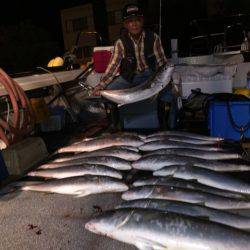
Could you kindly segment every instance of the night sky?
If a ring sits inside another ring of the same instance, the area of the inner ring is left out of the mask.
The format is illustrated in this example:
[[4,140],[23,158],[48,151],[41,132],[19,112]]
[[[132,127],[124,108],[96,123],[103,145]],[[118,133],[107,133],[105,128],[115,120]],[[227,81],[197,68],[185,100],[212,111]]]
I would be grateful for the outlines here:
[[31,20],[33,24],[46,28],[53,35],[55,40],[58,40],[62,45],[62,36],[61,23],[60,10],[66,8],[70,8],[70,7],[86,3],[91,1],[81,0],[40,0],[42,1],[26,0],[22,1],[18,0],[13,0],[9,1],[5,1],[5,11],[2,11],[0,16],[1,24],[4,25],[13,25],[25,20]]
[[[33,23],[39,26],[42,26],[52,32],[56,40],[61,39],[62,41],[60,10],[66,8],[94,1],[84,0],[40,0],[42,1],[26,0],[22,1],[18,0],[11,0],[9,1],[5,1],[5,7],[2,11],[0,16],[0,20],[2,25],[8,25],[15,24],[21,21],[26,20],[32,20],[32,24]],[[230,8],[235,10],[234,12],[247,12],[250,8],[245,8],[250,6],[249,0],[226,0],[227,4]],[[184,8],[179,8],[176,10],[176,6],[172,6],[175,19],[170,19],[171,23],[174,22],[178,22],[178,19],[181,19],[183,15],[188,15],[187,11],[186,6],[189,1],[185,0],[175,1],[174,2],[178,2],[178,6],[184,6]],[[198,17],[201,10],[197,10],[193,7],[191,8],[192,12],[196,11]],[[164,0],[168,3],[170,3],[174,1]]]
[[[6,44],[1,43],[1,36],[0,39],[0,48],[1,52],[0,57],[0,64],[11,70],[23,70],[32,66],[30,65],[44,64],[51,56],[62,55],[64,53],[62,32],[60,11],[63,9],[68,8],[90,2],[99,2],[103,0],[41,0],[43,1],[26,0],[22,1],[18,0],[5,1],[5,5],[0,16],[0,28],[12,25],[17,25],[24,21],[28,20],[38,28],[41,27],[50,34],[50,39],[58,44],[58,50],[54,53],[52,48],[48,55],[44,55],[41,59],[36,58],[37,53],[42,56],[43,52],[39,53],[39,50],[32,53],[26,58],[26,62],[22,59],[27,56],[27,51],[30,52],[28,48],[24,48],[23,55],[13,42],[13,36],[5,35],[10,38],[8,42],[10,45],[7,52]],[[164,15],[163,25],[164,23],[163,31],[166,36],[163,42],[166,46],[168,53],[170,48],[169,43],[170,38],[178,38],[181,44],[180,49],[188,50],[188,45],[189,33],[188,29],[190,20],[198,18],[206,18],[206,8],[203,0],[165,0],[166,11],[162,14]],[[227,9],[227,15],[238,13],[250,13],[250,0],[225,0],[225,6]],[[15,54],[19,54],[18,62],[15,56],[12,60],[11,55],[15,53]],[[23,45],[27,43],[23,37]],[[22,35],[21,29],[19,36]],[[101,19],[101,15],[97,16]],[[18,44],[18,40],[16,40],[16,44]],[[2,55],[4,51],[6,55]],[[17,51],[13,52],[14,48]]]
[[[54,39],[62,43],[61,24],[60,10],[89,2],[93,2],[95,1],[83,0],[41,0],[43,1],[26,0],[22,1],[18,0],[12,0],[8,1],[5,1],[5,7],[1,13],[0,20],[2,25],[8,25],[15,24],[21,21],[27,20],[31,20],[35,25],[41,26],[45,28],[53,34]],[[175,19],[171,19],[171,16],[169,21],[173,22],[178,23],[178,19],[182,19],[183,15],[188,16],[186,6],[189,1],[183,0],[176,1],[172,1],[164,0],[168,3],[174,2],[173,10],[168,15],[173,12]],[[249,0],[226,0],[227,4],[231,9],[235,9],[235,12],[245,12],[250,8],[246,8],[246,6],[250,6]],[[194,16],[199,16],[201,11],[197,10],[194,7],[190,9],[192,12],[196,11],[198,15],[190,14]],[[177,4],[180,8],[176,10]],[[181,8],[182,4],[184,8]]]

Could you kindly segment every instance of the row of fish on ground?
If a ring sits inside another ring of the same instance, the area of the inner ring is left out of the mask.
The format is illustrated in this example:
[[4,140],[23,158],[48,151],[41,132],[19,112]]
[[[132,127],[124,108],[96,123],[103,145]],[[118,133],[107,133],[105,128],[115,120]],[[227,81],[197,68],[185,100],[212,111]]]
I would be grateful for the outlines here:
[[[107,211],[99,216],[91,220],[85,225],[86,229],[94,233],[112,238],[133,245],[142,250],[164,249],[212,249],[216,250],[233,249],[250,249],[250,234],[246,231],[250,231],[250,217],[241,216],[233,212],[234,210],[250,208],[250,185],[230,176],[223,172],[249,171],[249,164],[237,164],[218,161],[242,158],[237,154],[227,152],[220,148],[214,148],[209,146],[205,149],[201,147],[193,148],[197,141],[186,147],[180,148],[175,144],[178,150],[171,150],[167,138],[154,139],[149,135],[140,149],[148,152],[132,164],[133,168],[143,170],[152,171],[152,176],[147,178],[141,178],[133,182],[132,188],[122,194],[123,203],[111,211]],[[220,139],[209,138],[206,144],[215,144],[209,140],[216,141]],[[188,143],[179,138],[182,143]]]
[[[111,192],[123,192],[122,199],[125,201],[112,211],[105,212],[96,218],[89,221],[85,227],[92,232],[110,237],[126,243],[135,245],[139,249],[243,249],[250,249],[250,236],[246,231],[250,230],[250,218],[235,213],[236,209],[250,209],[250,185],[238,179],[232,177],[225,172],[241,172],[250,170],[249,163],[229,163],[221,160],[235,160],[240,159],[241,155],[229,149],[223,149],[223,139],[182,132],[165,131],[147,136],[130,133],[107,135],[95,138],[89,138],[60,149],[56,153],[58,157],[41,166],[36,170],[29,173],[28,175],[48,178],[52,179],[35,184],[22,186],[22,190],[68,194],[81,197],[91,194]],[[125,178],[130,169],[152,171],[152,176],[145,178],[141,178],[134,181],[130,190]]]
[[[247,164],[241,164],[225,163],[219,160],[228,159],[237,159],[241,157],[239,154],[225,151],[219,146],[222,140],[219,138],[215,138],[189,133],[168,131],[170,132],[162,132],[147,136],[130,133],[125,133],[109,135],[105,135],[95,138],[89,138],[60,149],[54,154],[58,157],[42,165],[38,169],[29,173],[28,175],[54,179],[33,185],[26,185],[21,189],[48,192],[58,192],[80,196],[84,196],[92,193],[112,191],[124,191],[129,188],[122,180],[125,171],[132,169],[145,170],[155,170],[164,167],[179,164],[191,164],[199,167],[222,172],[241,171],[249,170],[250,168]],[[70,188],[61,188],[65,185],[69,185]],[[101,188],[97,190],[96,181]],[[70,154],[65,156],[65,152]],[[114,183],[114,187],[110,182]]]

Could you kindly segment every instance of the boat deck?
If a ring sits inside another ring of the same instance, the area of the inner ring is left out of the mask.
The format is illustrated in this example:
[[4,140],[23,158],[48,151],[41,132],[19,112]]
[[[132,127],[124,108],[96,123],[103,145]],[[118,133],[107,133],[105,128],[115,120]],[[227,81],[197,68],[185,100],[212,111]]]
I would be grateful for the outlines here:
[[0,229],[1,233],[0,248],[6,250],[11,249],[22,249],[63,250],[67,249],[106,250],[131,250],[135,249],[133,246],[127,245],[103,236],[96,235],[88,231],[84,228],[85,223],[98,213],[100,209],[104,210],[111,209],[120,203],[120,194],[106,194],[94,195],[82,198],[74,198],[69,196],[54,194],[48,194],[32,192],[17,192],[0,197]]

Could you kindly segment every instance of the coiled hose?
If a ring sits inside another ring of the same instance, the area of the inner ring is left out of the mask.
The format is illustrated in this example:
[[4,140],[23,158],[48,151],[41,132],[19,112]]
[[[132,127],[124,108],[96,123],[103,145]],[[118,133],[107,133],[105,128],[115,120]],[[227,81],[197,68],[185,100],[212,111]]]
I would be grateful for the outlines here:
[[8,146],[22,139],[23,137],[28,135],[33,129],[35,120],[33,110],[29,100],[26,95],[22,88],[10,77],[0,68],[0,82],[4,87],[8,94],[9,99],[12,106],[12,115],[10,120],[8,121],[2,117],[0,117],[0,139]]

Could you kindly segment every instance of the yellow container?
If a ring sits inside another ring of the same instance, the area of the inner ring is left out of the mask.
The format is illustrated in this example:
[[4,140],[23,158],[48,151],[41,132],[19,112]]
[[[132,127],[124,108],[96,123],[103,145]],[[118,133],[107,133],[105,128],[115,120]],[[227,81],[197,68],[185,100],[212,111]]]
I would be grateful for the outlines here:
[[31,104],[33,108],[35,115],[36,123],[40,123],[48,119],[50,115],[50,112],[47,105],[46,104],[43,98],[33,98],[31,99],[30,100]]
[[234,88],[233,93],[235,94],[239,94],[244,95],[248,97],[250,96],[250,90],[245,88]]

